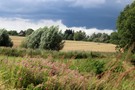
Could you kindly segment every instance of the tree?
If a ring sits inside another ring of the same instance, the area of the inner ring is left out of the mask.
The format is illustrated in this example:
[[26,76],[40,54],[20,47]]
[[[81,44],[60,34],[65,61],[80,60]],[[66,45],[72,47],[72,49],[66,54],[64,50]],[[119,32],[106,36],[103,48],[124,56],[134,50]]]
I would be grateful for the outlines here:
[[8,34],[12,36],[18,36],[18,35],[17,31],[13,30],[9,30],[11,31],[8,31]]
[[[135,0],[131,5],[127,5],[125,8],[120,14],[117,20],[117,25],[118,35],[120,38],[119,45],[118,43],[119,47],[127,49],[130,48],[133,43],[135,43]],[[133,51],[135,51],[135,46],[134,44]]]
[[48,28],[48,27],[41,28],[35,31],[30,35],[27,37],[26,37],[25,41],[22,42],[21,46],[25,48],[39,49],[52,50],[56,50],[58,51],[62,49],[64,45],[64,42],[62,41],[63,39],[61,31],[60,32],[58,27],[51,26],[53,27]]
[[110,43],[118,45],[119,43],[120,37],[119,39],[118,32],[112,32],[110,36]]
[[74,35],[74,40],[81,41],[86,39],[86,33],[81,31],[82,30],[75,32]]
[[49,29],[46,27],[43,28],[40,28],[34,32],[30,35],[26,37],[25,41],[22,42],[24,43],[22,43],[25,48],[30,48],[35,49],[39,48],[40,44],[40,41],[42,33],[46,31],[45,30]]
[[63,36],[65,40],[73,40],[74,35],[74,31],[69,29],[68,29],[64,32],[64,36]]
[[99,42],[108,43],[109,43],[110,37],[108,34],[104,33],[102,33],[102,34],[99,38]]
[[89,41],[97,42],[108,43],[109,43],[110,37],[108,34],[104,33],[96,33],[98,34],[93,33],[89,38]]
[[31,34],[33,34],[31,33],[35,31],[34,30],[30,28],[25,31],[26,35],[27,36]]
[[51,26],[53,27],[51,27],[44,32],[43,33],[41,36],[40,47],[41,49],[52,50],[57,50],[58,51],[62,49],[64,45],[64,42],[62,42],[63,39],[61,31],[60,32],[58,27]]
[[0,29],[0,46],[11,47],[13,46],[13,43],[10,38],[7,31],[4,29]]

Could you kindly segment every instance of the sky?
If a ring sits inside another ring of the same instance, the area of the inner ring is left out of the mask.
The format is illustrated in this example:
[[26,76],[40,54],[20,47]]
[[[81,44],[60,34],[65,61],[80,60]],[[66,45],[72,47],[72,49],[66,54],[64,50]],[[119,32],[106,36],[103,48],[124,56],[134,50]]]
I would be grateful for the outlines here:
[[131,0],[0,0],[0,28],[4,28],[8,30],[17,30],[18,32],[21,30],[25,30],[29,28],[31,28],[35,30],[41,27],[55,25],[55,26],[59,25],[60,30],[64,31],[64,30],[68,29],[72,29],[76,31],[80,30],[84,31],[89,35],[95,32],[96,33],[100,32],[103,33],[105,33],[104,32],[109,34],[115,30],[116,30],[116,21],[119,14],[124,8],[126,5],[131,3],[133,1]]

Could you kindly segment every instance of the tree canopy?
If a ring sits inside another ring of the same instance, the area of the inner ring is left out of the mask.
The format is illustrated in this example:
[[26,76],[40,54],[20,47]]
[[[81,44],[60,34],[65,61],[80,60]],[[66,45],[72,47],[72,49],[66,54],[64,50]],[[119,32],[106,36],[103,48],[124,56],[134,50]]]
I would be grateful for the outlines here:
[[25,48],[40,49],[50,50],[54,50],[58,51],[62,49],[64,45],[64,42],[62,41],[63,39],[61,31],[60,32],[58,27],[51,26],[53,27],[47,28],[49,27],[39,28],[39,29],[35,31],[27,37],[26,37],[25,41],[23,41],[21,46]]
[[10,38],[7,31],[4,29],[0,29],[0,46],[11,47],[13,46],[13,43]]
[[[132,46],[134,42],[135,43],[135,0],[131,5],[127,5],[124,9],[120,14],[117,21],[117,25],[118,35],[120,39],[120,40],[118,45],[122,48],[123,48],[127,49],[131,47],[131,44]],[[135,45],[134,46],[134,51],[135,49]]]

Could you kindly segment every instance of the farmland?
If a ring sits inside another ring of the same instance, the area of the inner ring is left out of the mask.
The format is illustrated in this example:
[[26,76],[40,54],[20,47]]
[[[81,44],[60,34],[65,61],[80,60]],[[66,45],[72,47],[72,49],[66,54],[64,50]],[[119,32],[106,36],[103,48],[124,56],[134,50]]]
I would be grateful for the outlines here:
[[[99,43],[91,42],[77,41],[70,41],[66,40],[65,42],[64,49],[63,47],[62,51],[89,51],[104,52],[115,52],[115,49],[116,45],[111,44]],[[22,43],[20,42],[26,37],[12,36],[11,37],[11,38],[14,44],[14,47],[20,47],[18,46]]]

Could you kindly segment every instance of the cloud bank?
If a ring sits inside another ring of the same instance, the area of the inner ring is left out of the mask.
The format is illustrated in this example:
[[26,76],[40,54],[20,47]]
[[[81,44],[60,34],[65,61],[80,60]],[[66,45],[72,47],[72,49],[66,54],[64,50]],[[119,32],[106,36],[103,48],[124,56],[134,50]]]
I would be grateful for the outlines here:
[[21,30],[25,30],[29,28],[31,28],[35,30],[41,27],[47,26],[49,27],[53,25],[55,26],[59,26],[60,30],[62,30],[63,33],[66,29],[74,29],[72,30],[77,31],[81,30],[85,32],[86,32],[87,35],[90,35],[94,33],[100,33],[98,32],[103,33],[111,34],[110,33],[114,31],[112,30],[106,29],[100,30],[102,29],[92,28],[86,29],[86,27],[68,27],[62,23],[62,20],[55,20],[57,21],[51,20],[41,20],[37,22],[34,22],[28,19],[14,18],[0,18],[0,24],[1,22],[0,27],[0,28],[4,28],[8,30],[17,30],[19,32]]
[[108,28],[111,29],[115,29],[116,25],[115,27],[116,20],[121,10],[128,4],[132,2],[132,0],[33,0],[0,0],[0,17],[7,18],[21,18],[30,20],[38,22],[39,21],[41,21],[45,19],[47,20],[51,20],[55,21],[62,20],[62,23],[68,27],[81,27],[86,26],[84,27],[89,28],[96,27],[94,28],[104,29]]

